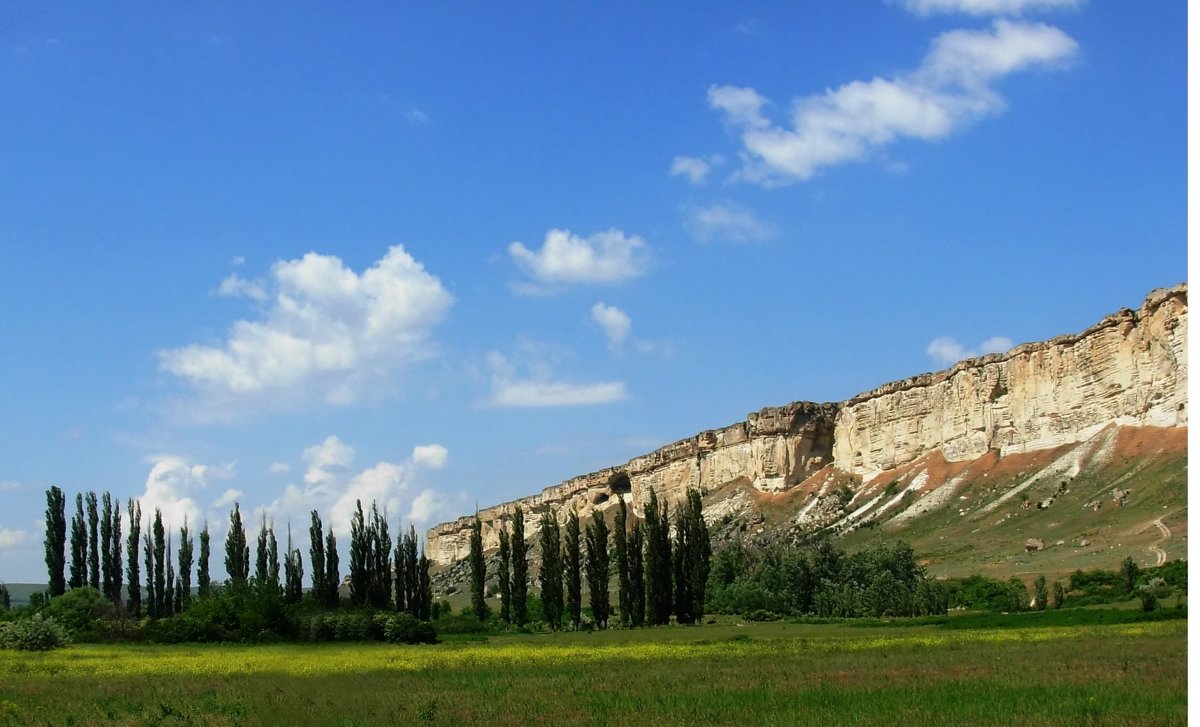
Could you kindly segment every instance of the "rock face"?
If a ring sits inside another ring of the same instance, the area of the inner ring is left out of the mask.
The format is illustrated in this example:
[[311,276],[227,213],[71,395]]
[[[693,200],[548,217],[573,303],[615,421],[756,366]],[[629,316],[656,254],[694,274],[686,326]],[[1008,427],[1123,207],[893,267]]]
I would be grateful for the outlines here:
[[996,449],[1000,455],[1046,449],[1087,439],[1108,424],[1168,427],[1187,426],[1187,288],[1181,287],[1153,291],[1138,311],[1121,310],[1080,334],[1019,346],[1005,353],[963,361],[948,370],[894,382],[855,397],[842,406],[835,429],[834,462],[839,468],[859,474],[892,469],[937,448],[948,461],[970,460]]
[[[688,487],[708,492],[734,482],[747,483],[768,494],[789,490],[825,466],[863,476],[903,465],[937,449],[948,462],[976,459],[994,449],[999,455],[1040,450],[1083,441],[1110,424],[1163,427],[1187,426],[1187,285],[1153,291],[1138,310],[1122,310],[1081,333],[1019,346],[1007,352],[964,361],[947,370],[890,383],[841,403],[795,403],[750,414],[745,421],[676,442],[620,465],[570,479],[535,495],[480,511],[485,549],[498,547],[498,528],[510,518],[515,505],[523,507],[527,538],[535,533],[540,514],[550,508],[562,518],[574,506],[582,517],[592,510],[612,508],[623,497],[638,515],[652,488],[669,503],[682,499]],[[470,516],[429,529],[426,550],[433,563],[448,564],[468,555]]]

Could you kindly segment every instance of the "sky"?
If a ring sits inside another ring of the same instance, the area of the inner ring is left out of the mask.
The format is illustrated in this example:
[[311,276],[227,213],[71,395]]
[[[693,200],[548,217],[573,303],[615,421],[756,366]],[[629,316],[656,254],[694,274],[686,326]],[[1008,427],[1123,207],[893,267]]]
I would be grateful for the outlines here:
[[45,582],[42,547],[46,487],[97,492],[139,498],[146,514],[159,507],[170,527],[207,522],[219,544],[233,503],[306,549],[310,509],[344,534],[355,500],[378,501],[397,527],[430,525],[547,487],[790,400],[834,401],[965,358],[1082,329],[1187,277],[1187,26],[1185,2],[1110,3],[1082,0],[858,0],[838,3],[366,3],[351,13],[331,3],[0,3],[0,580]]

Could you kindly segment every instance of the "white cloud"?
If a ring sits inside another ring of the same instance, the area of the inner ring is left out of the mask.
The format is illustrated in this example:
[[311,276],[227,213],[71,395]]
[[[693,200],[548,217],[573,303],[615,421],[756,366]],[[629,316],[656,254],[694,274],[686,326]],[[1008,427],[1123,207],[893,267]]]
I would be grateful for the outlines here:
[[419,109],[415,108],[412,108],[405,112],[405,117],[410,123],[417,124],[427,124],[430,120],[428,115]]
[[631,327],[631,319],[625,312],[614,306],[607,305],[603,302],[598,302],[591,308],[591,316],[594,322],[602,328],[608,341],[609,348],[614,351],[618,351],[630,333]]
[[699,185],[703,184],[711,168],[710,164],[703,159],[686,156],[675,156],[672,162],[669,174],[673,176],[686,176],[692,185]]
[[27,531],[4,528],[0,528],[0,549],[8,549],[17,547],[31,540],[31,534]]
[[595,233],[585,238],[574,234],[567,230],[552,229],[546,235],[542,248],[534,252],[519,242],[509,244],[508,251],[515,264],[536,283],[516,286],[518,292],[552,292],[562,286],[572,284],[616,284],[644,275],[648,272],[651,258],[648,246],[639,236],[626,234],[616,229]]
[[217,290],[217,295],[228,297],[246,297],[261,302],[267,300],[268,295],[261,281],[250,281],[236,273],[232,273],[223,280]]
[[268,473],[272,475],[278,475],[287,474],[291,469],[290,463],[280,461],[271,463],[268,468]]
[[408,511],[406,519],[421,531],[441,520],[447,519],[455,514],[451,503],[443,495],[432,489],[423,490],[414,498]]
[[[275,262],[270,271],[270,303],[259,320],[235,322],[226,341],[216,346],[197,344],[158,352],[160,368],[188,382],[209,406],[194,416],[212,418],[227,417],[256,403],[268,406],[288,406],[318,397],[331,404],[349,404],[389,382],[389,375],[406,363],[431,355],[430,334],[452,305],[452,298],[439,281],[400,246],[394,246],[377,262],[359,275],[346,267],[339,258],[310,252],[300,259]],[[230,283],[230,289],[245,290],[243,283]]]
[[928,345],[926,352],[937,365],[949,365],[964,359],[971,358],[990,353],[1004,353],[1013,347],[1013,340],[1000,336],[988,338],[977,348],[969,348],[952,337],[944,336],[935,339]]
[[149,458],[152,466],[147,478],[143,494],[138,497],[146,523],[150,523],[156,509],[161,510],[164,523],[168,528],[177,528],[183,525],[185,518],[192,523],[198,523],[202,517],[202,509],[194,499],[213,482],[232,479],[236,476],[236,467],[233,463],[217,466],[191,463],[187,459],[172,455],[157,455]]
[[769,101],[751,88],[715,85],[708,90],[709,104],[741,133],[743,165],[734,178],[769,185],[808,179],[825,167],[861,160],[877,149],[904,137],[929,141],[942,138],[985,116],[1002,111],[1005,101],[989,84],[1008,74],[1028,68],[1053,66],[1072,57],[1078,48],[1075,41],[1059,29],[1042,24],[997,20],[990,30],[954,30],[936,37],[918,70],[889,79],[877,77],[868,81],[854,81],[817,95],[797,99],[792,103],[790,126],[773,125],[763,113]]
[[415,464],[431,469],[442,469],[446,466],[448,459],[448,451],[444,446],[437,444],[421,445],[415,447],[412,454],[412,459]]
[[212,503],[211,508],[216,509],[228,508],[237,502],[240,502],[245,496],[243,491],[231,488],[229,488],[219,497]]
[[989,15],[1020,15],[1028,11],[1034,11],[1076,8],[1081,4],[1081,0],[904,0],[903,6],[911,12],[923,16],[941,13],[959,13],[978,16]]
[[726,242],[745,243],[765,240],[775,236],[775,226],[761,220],[750,210],[734,203],[725,201],[705,206],[696,206],[689,209],[685,226],[693,237],[700,242]]
[[488,404],[500,407],[540,407],[593,405],[617,402],[627,398],[624,382],[599,382],[578,384],[555,379],[551,357],[546,355],[547,348],[528,342],[521,342],[514,362],[494,350],[488,354],[488,364],[492,371],[492,389]]

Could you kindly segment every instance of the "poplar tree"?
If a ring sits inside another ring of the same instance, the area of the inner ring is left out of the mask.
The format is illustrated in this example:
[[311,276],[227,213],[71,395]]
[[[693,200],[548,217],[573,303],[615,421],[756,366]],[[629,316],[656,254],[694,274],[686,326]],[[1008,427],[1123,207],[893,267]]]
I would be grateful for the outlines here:
[[160,607],[160,616],[170,616],[179,611],[175,608],[177,600],[176,577],[172,560],[172,537],[167,533],[164,558],[165,566],[165,587],[163,591],[163,601]]
[[623,496],[619,501],[614,526],[614,545],[618,579],[618,606],[622,625],[629,626],[631,608],[629,571],[628,518],[627,506]]
[[303,569],[300,551],[293,547],[291,527],[289,521],[287,532],[287,545],[284,563],[285,578],[284,583],[284,601],[293,605],[301,600],[302,592]]
[[110,509],[111,525],[110,523],[111,541],[109,558],[111,571],[111,590],[110,600],[117,605],[121,605],[122,581],[122,532],[120,506],[119,498],[115,498]]
[[394,599],[394,604],[396,612],[406,612],[409,608],[410,599],[409,598],[410,588],[408,584],[409,578],[417,574],[409,575],[406,560],[405,535],[401,526],[397,535],[393,558],[395,576]]
[[235,506],[230,516],[230,525],[225,542],[225,567],[229,577],[229,582],[234,585],[244,585],[249,577],[249,548],[241,516],[239,503],[235,502]]
[[679,623],[694,623],[703,618],[706,587],[710,567],[711,551],[708,529],[703,517],[703,507],[700,492],[695,489],[688,489],[684,506],[677,512],[675,521],[676,539],[673,561],[675,596],[675,613]]
[[527,603],[528,589],[528,555],[529,545],[525,542],[524,531],[524,519],[523,512],[520,506],[515,506],[513,520],[513,529],[511,541],[512,555],[512,569],[511,592],[513,621],[519,627],[524,626],[528,619]]
[[372,502],[372,515],[370,527],[371,565],[371,583],[369,591],[369,601],[372,606],[379,609],[387,609],[391,604],[392,592],[391,544],[386,512],[381,515],[375,503]]
[[361,504],[361,500],[356,500],[356,510],[352,517],[350,539],[350,597],[352,605],[359,606],[366,604],[370,581],[370,565],[371,557],[370,537],[368,533],[363,510]]
[[139,553],[139,547],[141,536],[141,512],[140,503],[131,497],[127,504],[127,511],[129,519],[129,533],[127,537],[127,585],[128,593],[127,606],[128,612],[135,617],[141,616],[141,606],[142,598]]
[[190,604],[191,592],[194,541],[192,540],[186,516],[180,531],[180,542],[178,558],[179,572],[179,586],[177,590],[177,596],[180,612]]
[[65,565],[66,532],[65,497],[62,490],[57,486],[51,486],[46,493],[47,506],[45,514],[45,537],[44,542],[45,562],[48,570],[49,592],[51,597],[62,595],[66,589],[66,582],[64,573]]
[[310,560],[313,598],[318,604],[326,605],[326,559],[323,532],[323,525],[318,512],[315,508],[310,514],[309,538],[310,542]]
[[197,581],[198,595],[202,597],[207,596],[210,592],[211,583],[209,566],[210,560],[210,536],[207,522],[206,520],[204,526],[199,536],[199,553],[197,569]]
[[582,565],[580,524],[577,512],[573,508],[568,517],[565,529],[565,547],[564,564],[565,569],[567,614],[574,630],[579,630],[581,622],[581,585]]
[[649,501],[645,509],[645,552],[644,565],[645,569],[647,622],[651,625],[668,624],[672,610],[672,566],[668,511],[668,507],[665,502],[659,503],[655,490],[651,489]]
[[541,563],[538,576],[541,592],[544,614],[548,624],[552,630],[557,631],[562,628],[563,602],[563,571],[560,534],[558,522],[552,512],[548,511],[542,515],[539,525],[539,539],[541,550]]
[[83,503],[83,496],[80,492],[76,497],[76,512],[73,516],[70,527],[70,547],[71,557],[69,571],[68,586],[73,589],[82,587],[87,584],[87,534]]
[[339,605],[340,597],[340,585],[339,558],[336,538],[331,525],[327,534],[325,550],[326,555],[324,601],[324,605],[328,608],[335,608]]
[[629,602],[629,622],[631,627],[639,627],[645,624],[646,616],[646,592],[644,576],[644,528],[635,523],[629,535],[628,554],[629,582],[628,592]]
[[422,595],[421,590],[421,561],[418,555],[418,545],[415,527],[410,522],[410,527],[404,541],[404,554],[405,590],[409,613],[417,617],[420,611]]
[[414,617],[427,622],[430,618],[433,600],[430,573],[431,562],[426,556],[423,548],[422,548],[418,564],[418,578],[416,579],[417,607],[414,611]]
[[98,503],[95,491],[88,491],[85,500],[87,508],[88,529],[88,570],[90,587],[99,590],[101,586],[100,580],[99,525]]
[[499,534],[499,575],[499,589],[501,602],[500,617],[503,623],[507,626],[511,619],[511,557],[509,535],[506,527],[502,522]]
[[8,611],[11,607],[11,596],[8,588],[6,584],[0,581],[0,608]]
[[146,605],[147,615],[153,619],[158,617],[157,605],[158,601],[155,589],[154,574],[154,550],[151,535],[148,531],[143,536],[143,551],[145,568],[146,588]]
[[610,570],[608,548],[608,527],[600,510],[592,510],[592,522],[588,525],[586,534],[587,550],[586,569],[589,588],[589,601],[593,614],[593,622],[601,629],[607,629],[610,610],[609,591]]
[[487,606],[485,601],[486,573],[486,564],[484,559],[482,539],[482,525],[477,512],[471,527],[469,545],[469,560],[471,584],[471,599],[472,609],[477,619],[481,622],[485,621],[487,614]]
[[100,571],[101,591],[107,599],[113,600],[113,581],[112,542],[113,538],[112,525],[113,506],[110,492],[105,492],[101,497],[102,506],[100,518]]
[[160,618],[167,615],[166,583],[166,569],[167,565],[165,556],[166,536],[163,524],[161,510],[156,507],[152,528],[154,599],[154,611],[152,615]]

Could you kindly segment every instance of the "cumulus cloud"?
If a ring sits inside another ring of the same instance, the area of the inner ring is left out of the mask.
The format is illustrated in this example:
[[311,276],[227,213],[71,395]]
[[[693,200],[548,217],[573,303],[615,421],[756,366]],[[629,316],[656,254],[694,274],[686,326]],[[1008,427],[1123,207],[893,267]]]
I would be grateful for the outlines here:
[[333,434],[322,441],[305,449],[302,456],[307,465],[302,485],[288,484],[278,498],[256,511],[278,522],[286,519],[307,522],[311,510],[317,509],[338,535],[347,535],[357,502],[361,501],[365,511],[374,502],[394,520],[407,514],[410,521],[425,522],[411,516],[414,508],[421,514],[435,509],[433,503],[444,501],[443,495],[427,487],[414,497],[411,493],[415,484],[421,481],[423,472],[444,468],[448,460],[448,450],[439,443],[415,446],[410,456],[398,462],[384,460],[360,470],[355,465],[357,454],[355,449]]
[[5,528],[0,528],[0,549],[8,549],[18,547],[31,540],[32,536],[28,531]]
[[673,176],[685,176],[692,185],[702,185],[712,167],[708,162],[700,158],[685,156],[676,156],[672,162],[669,174]]
[[651,259],[649,248],[642,238],[636,235],[628,235],[616,228],[583,237],[574,234],[568,230],[553,229],[548,232],[540,250],[531,250],[519,241],[511,243],[508,248],[509,255],[520,270],[533,280],[513,286],[518,293],[548,294],[572,284],[617,284],[645,275],[649,270]]
[[588,383],[574,383],[557,379],[554,372],[554,360],[561,357],[552,348],[525,341],[520,343],[512,360],[495,351],[489,352],[487,359],[492,373],[492,386],[488,404],[500,407],[535,407],[580,406],[605,404],[625,400],[627,396],[624,383],[607,381]]
[[268,473],[272,475],[280,475],[289,473],[291,468],[290,463],[279,461],[281,462],[274,462],[268,466]]
[[1005,101],[990,85],[1008,74],[1033,67],[1053,67],[1075,56],[1077,43],[1061,30],[1044,24],[997,19],[990,30],[953,30],[936,37],[921,65],[914,71],[888,79],[876,77],[868,81],[854,81],[820,94],[796,99],[792,104],[789,125],[775,125],[766,115],[768,100],[751,88],[722,85],[709,88],[708,101],[742,137],[741,166],[734,178],[765,185],[783,184],[808,179],[824,168],[867,158],[872,152],[905,137],[929,141],[943,138],[986,116],[1003,111]]
[[988,338],[976,348],[969,348],[952,337],[945,336],[934,339],[928,346],[926,352],[936,364],[944,366],[952,364],[964,359],[976,357],[984,354],[1005,352],[1013,347],[1013,341],[1007,337],[997,336]]
[[233,488],[229,488],[211,504],[212,509],[219,509],[228,508],[244,499],[244,492]]
[[591,316],[593,321],[602,328],[608,341],[608,345],[611,350],[616,351],[620,349],[631,330],[631,319],[625,312],[614,306],[610,306],[601,301],[595,304],[591,310]]
[[268,295],[262,281],[249,281],[236,273],[232,273],[223,280],[216,291],[218,295],[228,297],[246,297],[261,302],[267,300]]
[[[263,287],[265,310],[258,320],[239,320],[231,327],[227,340],[217,345],[196,344],[158,352],[160,367],[190,384],[217,417],[258,402],[276,406],[301,403],[314,396],[332,404],[350,404],[388,381],[389,375],[406,363],[432,354],[431,331],[443,319],[453,300],[437,278],[431,275],[400,246],[395,246],[361,275],[346,267],[338,257],[311,252],[298,259],[275,262],[270,271],[269,291]],[[235,275],[226,279],[228,289],[244,294],[254,286]]]
[[906,9],[918,15],[946,14],[951,13],[979,16],[990,15],[1002,15],[1015,16],[1030,11],[1069,9],[1078,7],[1083,0],[904,0],[903,4]]
[[[196,498],[212,483],[231,479],[236,476],[235,464],[216,465],[194,464],[185,458],[172,455],[157,455],[149,458],[151,468],[146,480],[144,492],[138,497],[146,523],[150,523],[156,509],[161,510],[164,523],[169,528],[179,528],[187,518],[187,522],[196,523],[202,519],[203,509],[197,503]],[[213,507],[221,507],[215,503]]]
[[685,226],[695,240],[705,243],[722,242],[747,243],[769,239],[775,235],[774,226],[759,219],[751,210],[731,202],[723,201],[704,206],[694,206],[689,209]]

